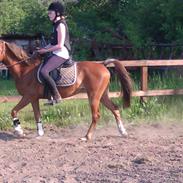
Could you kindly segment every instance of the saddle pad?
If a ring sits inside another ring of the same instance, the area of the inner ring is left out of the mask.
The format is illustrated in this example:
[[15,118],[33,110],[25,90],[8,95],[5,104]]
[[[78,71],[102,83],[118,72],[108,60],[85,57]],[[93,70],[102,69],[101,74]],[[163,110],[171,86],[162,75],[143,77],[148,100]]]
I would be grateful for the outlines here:
[[62,68],[58,71],[60,71],[60,76],[61,78],[57,81],[56,82],[57,85],[60,86],[68,86],[72,85],[76,82],[77,74],[77,70],[76,63],[74,63],[73,66],[65,68]]
[[[72,66],[65,68],[57,68],[56,71],[57,69],[56,75],[58,76],[55,76],[55,72],[54,74],[50,74],[51,76],[55,81],[57,86],[61,86],[64,87],[73,85],[76,81],[77,75],[77,65],[75,62]],[[42,64],[41,64],[38,69],[37,76],[38,81],[41,83],[43,83],[43,79],[41,75],[40,76],[40,71],[42,67]],[[55,71],[54,69],[53,73],[54,71]]]

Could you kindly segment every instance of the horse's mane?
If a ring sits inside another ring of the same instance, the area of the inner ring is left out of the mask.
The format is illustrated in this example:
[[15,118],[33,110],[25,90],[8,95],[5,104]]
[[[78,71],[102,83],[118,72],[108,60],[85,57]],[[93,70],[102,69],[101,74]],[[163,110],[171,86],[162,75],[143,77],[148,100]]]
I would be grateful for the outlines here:
[[29,58],[29,57],[25,51],[20,47],[13,43],[8,43],[6,42],[5,44],[7,47],[13,54],[18,60],[25,60]]

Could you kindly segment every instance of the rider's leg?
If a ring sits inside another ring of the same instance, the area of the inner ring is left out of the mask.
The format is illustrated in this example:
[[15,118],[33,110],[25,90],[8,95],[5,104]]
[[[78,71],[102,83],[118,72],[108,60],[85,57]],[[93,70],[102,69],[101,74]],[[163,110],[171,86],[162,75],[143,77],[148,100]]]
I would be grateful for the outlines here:
[[61,99],[61,97],[57,88],[54,80],[50,77],[49,73],[53,70],[58,67],[66,61],[66,59],[59,57],[55,55],[53,55],[46,63],[42,68],[41,71],[41,73],[45,80],[47,85],[48,85],[49,88],[51,93],[52,93],[53,97],[53,99],[57,102],[59,102]]

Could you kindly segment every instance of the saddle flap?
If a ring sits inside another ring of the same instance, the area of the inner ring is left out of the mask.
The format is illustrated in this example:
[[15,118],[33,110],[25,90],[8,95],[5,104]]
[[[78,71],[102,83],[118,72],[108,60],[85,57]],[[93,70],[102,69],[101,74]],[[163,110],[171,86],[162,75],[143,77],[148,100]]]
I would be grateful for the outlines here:
[[[69,68],[67,64],[67,67],[63,67],[63,66],[57,68],[50,72],[50,76],[52,77],[55,82],[57,86],[61,86],[64,87],[73,85],[76,81],[77,75],[77,65],[74,61],[73,63]],[[37,78],[40,83],[44,83],[44,78],[41,76],[40,71],[43,65],[43,63],[39,66],[37,74]]]
[[72,67],[70,66],[74,65],[74,60],[73,62],[72,58],[70,58],[64,62],[61,66],[63,68]]

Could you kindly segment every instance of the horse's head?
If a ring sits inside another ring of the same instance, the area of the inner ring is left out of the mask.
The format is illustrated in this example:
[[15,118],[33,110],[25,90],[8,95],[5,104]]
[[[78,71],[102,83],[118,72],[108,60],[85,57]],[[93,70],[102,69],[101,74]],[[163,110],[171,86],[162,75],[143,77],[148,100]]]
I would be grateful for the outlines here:
[[37,64],[37,62],[39,63],[41,62],[37,60],[41,60],[40,59],[38,55],[34,55],[30,57],[29,56],[22,48],[13,43],[9,43],[2,40],[0,40],[0,62],[2,61],[6,62],[6,59],[10,60],[9,61],[9,66],[11,62],[11,61],[15,61],[19,64],[29,65],[33,64]]
[[12,57],[14,59],[18,61],[19,60],[27,59],[28,57],[28,56],[24,50],[13,43],[9,43],[2,40],[0,40],[0,61],[2,61],[6,58],[5,57],[9,56],[7,57]]

